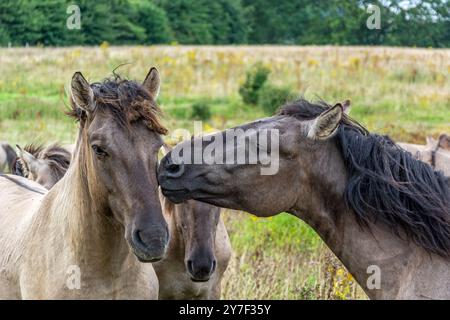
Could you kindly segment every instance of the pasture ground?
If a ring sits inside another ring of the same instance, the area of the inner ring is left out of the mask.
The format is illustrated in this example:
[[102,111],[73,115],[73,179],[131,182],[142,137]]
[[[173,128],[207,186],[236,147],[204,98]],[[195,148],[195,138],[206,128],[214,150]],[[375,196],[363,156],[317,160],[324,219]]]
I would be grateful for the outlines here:
[[[211,106],[212,116],[204,125],[204,130],[222,129],[266,116],[260,108],[242,104],[237,89],[244,79],[246,69],[259,60],[271,68],[270,82],[290,87],[297,93],[311,99],[319,97],[331,103],[350,98],[352,102],[351,115],[370,130],[390,135],[397,141],[424,143],[426,135],[437,135],[450,129],[450,50],[353,47],[285,47],[273,46],[251,47],[247,46],[223,47],[158,46],[154,47],[112,47],[102,45],[94,48],[0,48],[0,140],[21,144],[33,142],[54,142],[73,143],[76,137],[77,126],[63,114],[67,103],[67,87],[74,71],[81,71],[91,81],[97,81],[109,75],[114,68],[125,63],[130,63],[119,68],[117,72],[129,78],[142,80],[151,66],[157,66],[161,73],[162,85],[159,102],[164,112],[164,122],[172,132],[179,127],[194,130],[190,116],[192,103],[202,101]],[[299,220],[287,214],[265,219],[259,219],[247,214],[227,210],[224,214],[234,249],[234,254],[224,280],[222,297],[230,299],[365,299],[365,295],[347,272],[311,228]]]

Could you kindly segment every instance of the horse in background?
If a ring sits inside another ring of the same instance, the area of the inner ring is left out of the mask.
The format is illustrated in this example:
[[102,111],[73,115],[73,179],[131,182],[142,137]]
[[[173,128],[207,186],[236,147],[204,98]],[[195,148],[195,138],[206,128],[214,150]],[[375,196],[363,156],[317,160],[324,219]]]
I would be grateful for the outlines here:
[[11,173],[13,170],[15,160],[17,156],[16,152],[14,150],[8,143],[4,142],[0,142],[0,173],[3,172],[7,172]]
[[439,170],[445,175],[450,177],[450,136],[446,134],[441,134],[437,140],[430,137],[428,137],[425,145],[412,144],[406,143],[397,143],[400,147],[409,152],[417,159],[422,161],[431,165],[434,169]]
[[69,151],[57,144],[53,144],[49,146],[45,147],[43,145],[29,144],[22,149],[19,145],[17,147],[19,151],[13,170],[13,174],[25,177],[42,185],[47,189],[51,189],[65,174],[69,167],[72,155]]
[[[160,197],[164,215],[169,226],[171,236],[167,256],[160,261],[153,264],[160,283],[160,299],[219,299],[221,292],[221,280],[230,260],[232,251],[230,240],[224,223],[221,217],[221,208],[194,200],[189,200],[176,205],[160,193]],[[166,154],[170,149],[167,145],[163,145],[163,150]]]

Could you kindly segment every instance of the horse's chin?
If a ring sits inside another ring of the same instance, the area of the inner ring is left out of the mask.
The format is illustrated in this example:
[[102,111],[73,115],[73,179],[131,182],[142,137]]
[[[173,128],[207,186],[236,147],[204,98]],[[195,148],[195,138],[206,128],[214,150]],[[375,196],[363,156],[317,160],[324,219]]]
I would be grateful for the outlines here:
[[139,262],[144,263],[152,263],[157,262],[163,259],[164,258],[149,258],[151,259],[145,258],[147,257],[141,258],[141,257],[136,255],[137,258]]
[[202,279],[197,279],[191,276],[190,278],[192,282],[201,283],[208,282],[210,279],[210,277]]
[[140,263],[152,263],[157,262],[165,258],[167,249],[167,245],[161,250],[157,250],[158,252],[157,253],[144,250],[137,245],[132,242],[134,241],[128,241],[128,243],[132,251]]
[[190,199],[192,199],[192,197],[187,189],[172,190],[170,189],[161,188],[163,195],[168,198],[171,202],[178,204]]
[[165,258],[165,254],[155,257],[156,256],[152,256],[133,250],[133,252],[140,263],[152,263],[157,262]]

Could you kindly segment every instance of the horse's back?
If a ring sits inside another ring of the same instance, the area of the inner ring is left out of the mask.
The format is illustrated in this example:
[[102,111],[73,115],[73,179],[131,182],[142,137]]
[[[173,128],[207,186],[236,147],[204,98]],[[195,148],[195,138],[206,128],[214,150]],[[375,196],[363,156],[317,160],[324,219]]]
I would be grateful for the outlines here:
[[38,202],[38,204],[47,192],[47,190],[39,184],[26,178],[14,175],[0,174],[0,217],[13,210],[25,211],[29,211],[31,205]]
[[38,184],[25,178],[12,175],[0,174],[0,264],[4,258],[4,250],[15,245],[23,236],[32,220],[33,216],[40,204],[42,199],[48,191]]
[[42,199],[47,192],[47,190],[37,183],[19,176],[0,174],[0,246],[4,245],[4,242],[11,241],[15,237],[21,237],[21,231],[30,223],[33,216],[40,204]]
[[414,144],[408,143],[398,142],[397,145],[408,152],[409,152],[414,155],[414,154],[418,153],[423,152],[426,150],[427,146],[425,145]]
[[[442,172],[445,176],[450,177],[450,150],[443,148],[430,147],[429,145],[421,145],[405,143],[397,143],[398,146],[410,153],[417,159],[422,161],[433,166],[433,169]],[[434,151],[434,156],[432,154]],[[434,159],[433,161],[432,156]]]
[[47,191],[38,184],[22,177],[10,175],[0,174],[0,298],[19,298],[18,271],[19,273],[18,261],[22,254],[23,244],[23,240],[29,231],[34,215]]

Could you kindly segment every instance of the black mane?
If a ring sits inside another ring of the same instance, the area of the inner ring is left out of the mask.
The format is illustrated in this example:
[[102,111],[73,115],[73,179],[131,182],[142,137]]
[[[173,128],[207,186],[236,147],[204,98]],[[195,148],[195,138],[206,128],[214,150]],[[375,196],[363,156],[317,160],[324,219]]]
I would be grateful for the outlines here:
[[[450,257],[450,189],[447,178],[427,164],[413,158],[411,154],[398,147],[389,137],[369,133],[365,128],[347,116],[344,116],[336,136],[336,141],[341,151],[349,176],[344,196],[347,206],[353,209],[359,222],[366,227],[371,223],[380,222],[389,226],[396,235],[400,236],[404,235],[420,246],[433,253],[446,257]],[[280,115],[292,116],[302,120],[314,118],[331,106],[323,102],[314,104],[302,99],[283,107],[279,111]]]

